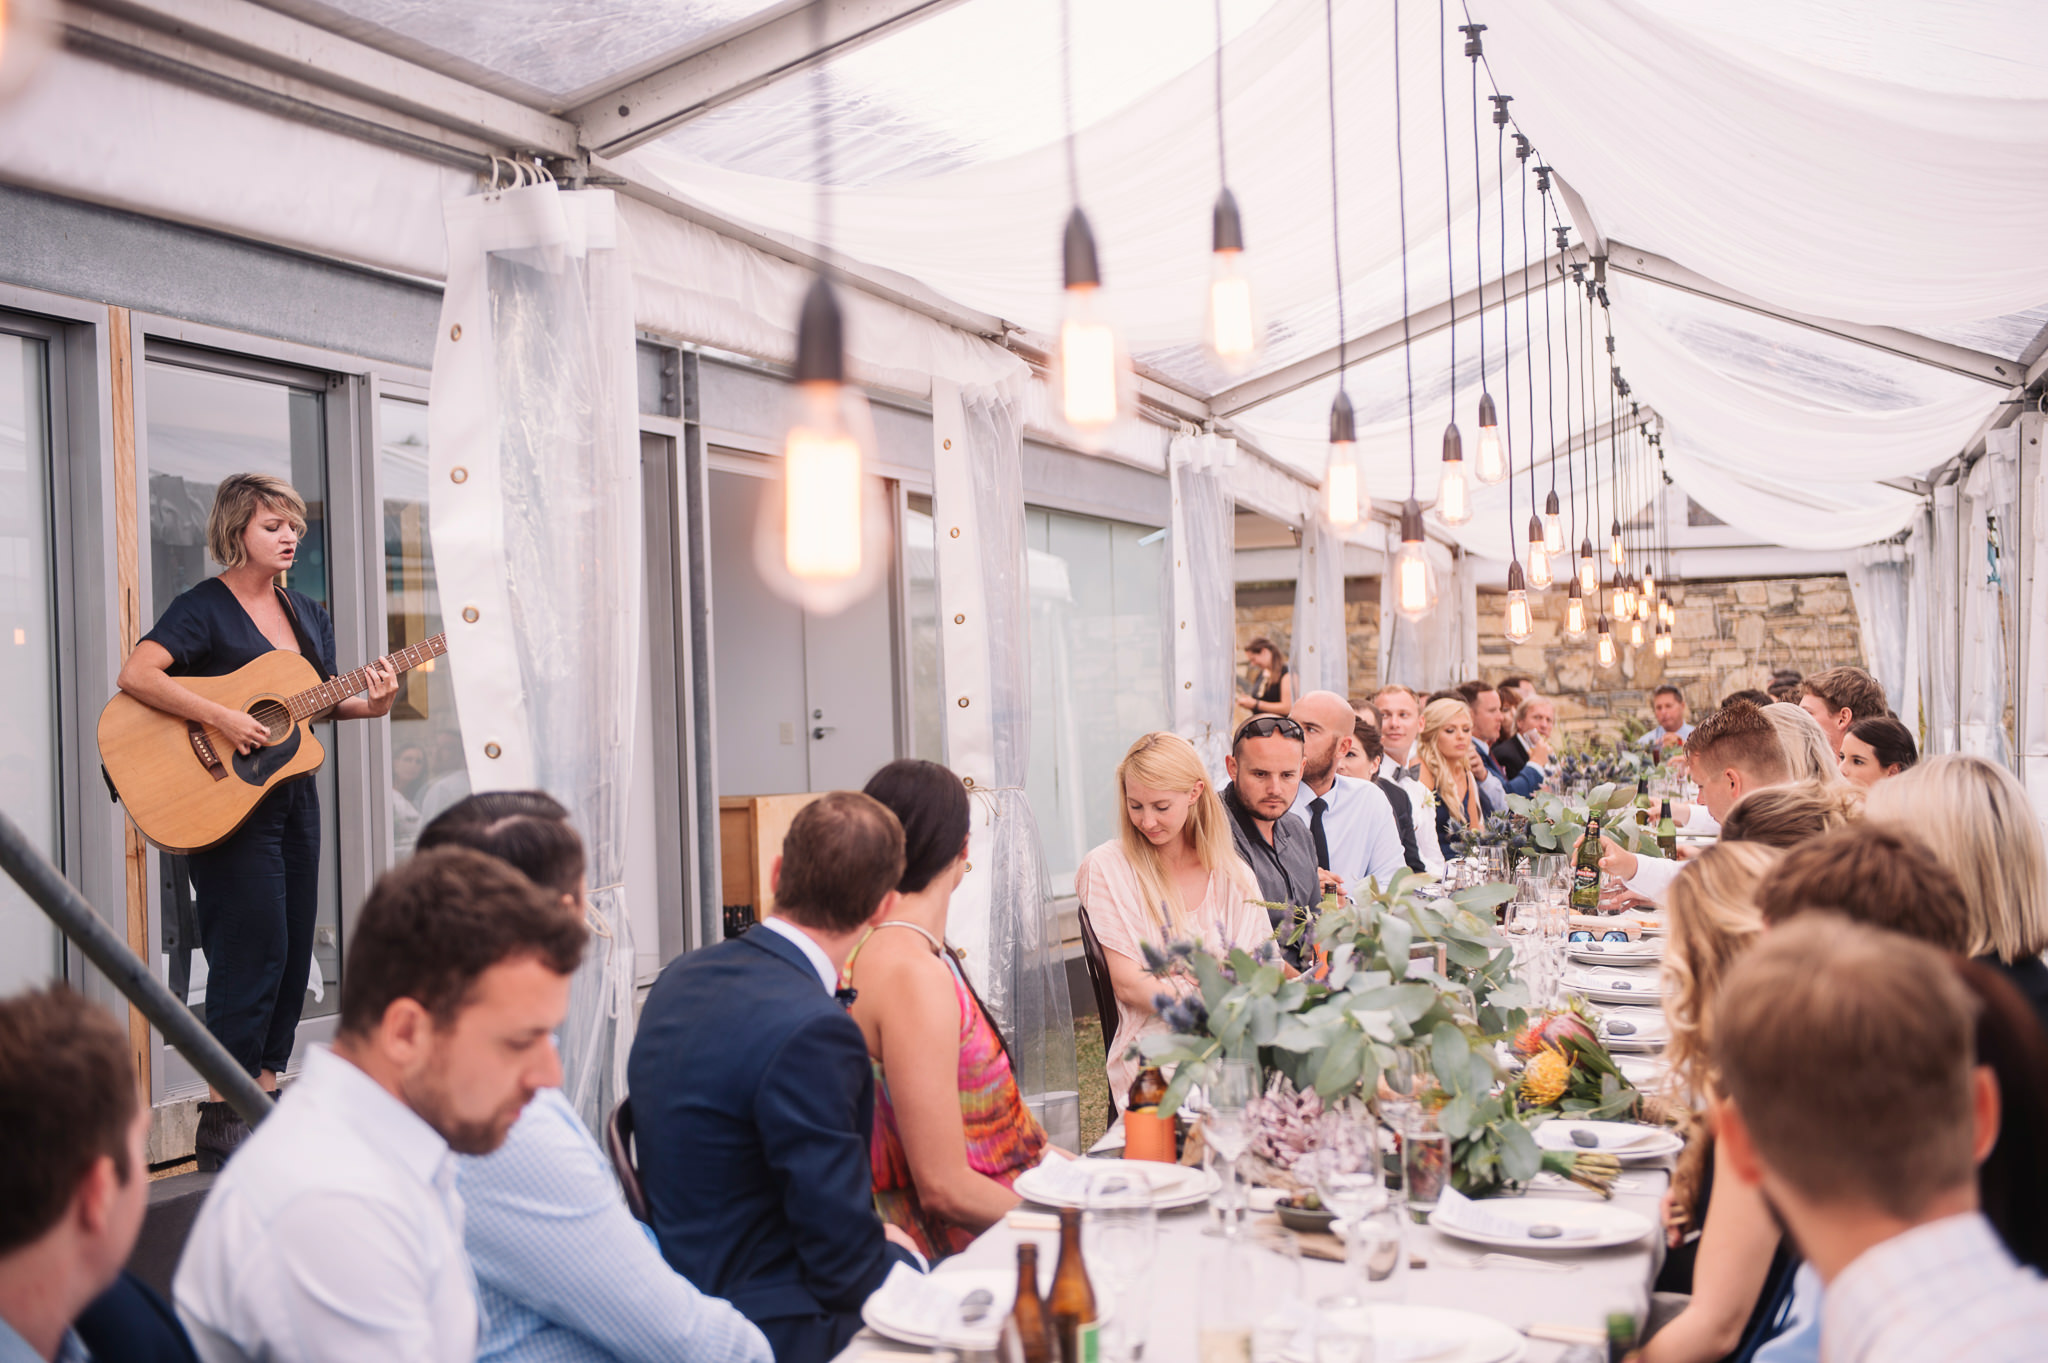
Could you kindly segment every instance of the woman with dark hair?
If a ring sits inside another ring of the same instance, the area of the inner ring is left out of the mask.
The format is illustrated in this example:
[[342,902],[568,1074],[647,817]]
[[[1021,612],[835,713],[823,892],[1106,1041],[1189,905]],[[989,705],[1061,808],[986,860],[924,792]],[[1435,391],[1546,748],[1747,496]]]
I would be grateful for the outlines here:
[[875,1204],[883,1220],[905,1231],[930,1259],[960,1251],[1020,1201],[1010,1187],[1017,1176],[1040,1161],[1049,1143],[1044,1130],[1023,1103],[1004,1043],[944,939],[948,903],[965,873],[971,811],[961,779],[939,764],[906,758],[883,766],[864,791],[895,813],[905,833],[905,865],[897,907],[851,950],[842,973],[841,986],[857,988],[850,1014],[862,1029],[875,1070],[876,1096],[871,1157]]
[[1855,720],[1843,736],[1840,758],[1840,769],[1845,779],[1860,788],[1866,788],[1912,767],[1919,759],[1913,734],[1902,722],[1887,715]]
[[1282,653],[1270,638],[1261,636],[1252,640],[1244,649],[1247,660],[1259,670],[1258,683],[1249,694],[1241,692],[1235,697],[1237,705],[1255,714],[1289,714],[1295,698],[1294,682]]

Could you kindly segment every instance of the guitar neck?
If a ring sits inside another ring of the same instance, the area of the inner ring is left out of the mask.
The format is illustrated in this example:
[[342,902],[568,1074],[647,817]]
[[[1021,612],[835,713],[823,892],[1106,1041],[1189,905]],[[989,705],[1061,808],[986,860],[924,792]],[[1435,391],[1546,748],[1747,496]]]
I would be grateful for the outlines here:
[[429,638],[387,655],[376,663],[333,677],[326,682],[290,697],[287,704],[293,719],[298,720],[322,713],[367,689],[374,668],[381,664],[388,664],[401,674],[446,653],[446,634],[438,633]]

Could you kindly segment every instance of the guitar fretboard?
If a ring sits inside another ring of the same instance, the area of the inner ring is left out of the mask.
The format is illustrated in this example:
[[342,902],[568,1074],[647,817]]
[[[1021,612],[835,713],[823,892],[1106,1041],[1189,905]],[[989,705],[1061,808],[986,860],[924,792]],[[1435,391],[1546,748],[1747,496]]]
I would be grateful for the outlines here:
[[[323,684],[292,696],[287,703],[292,719],[297,720],[325,712],[341,702],[367,689],[375,663],[347,673],[334,676]],[[446,653],[446,634],[440,633],[387,655],[377,662],[390,664],[401,674]]]

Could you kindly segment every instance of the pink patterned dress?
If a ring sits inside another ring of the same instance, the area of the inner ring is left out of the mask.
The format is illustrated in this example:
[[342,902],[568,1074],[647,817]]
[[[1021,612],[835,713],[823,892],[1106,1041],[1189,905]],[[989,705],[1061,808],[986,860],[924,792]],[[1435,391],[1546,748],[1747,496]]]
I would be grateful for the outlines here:
[[[970,1168],[1008,1188],[1019,1174],[1041,1162],[1049,1138],[1023,1101],[1001,1039],[963,975],[952,951],[933,943],[952,974],[960,1016],[957,1080]],[[920,1202],[880,1060],[872,1061],[876,1083],[871,1155],[874,1203],[882,1219],[903,1229],[933,1262],[968,1247],[975,1233],[927,1213]],[[907,927],[931,938],[914,924],[894,922],[878,925]],[[846,963],[846,977],[850,980],[858,944]]]

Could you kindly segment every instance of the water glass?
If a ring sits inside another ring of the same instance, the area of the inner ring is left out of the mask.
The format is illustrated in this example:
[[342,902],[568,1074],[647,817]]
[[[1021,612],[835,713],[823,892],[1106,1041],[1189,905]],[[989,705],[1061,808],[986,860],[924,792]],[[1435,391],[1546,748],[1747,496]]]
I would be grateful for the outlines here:
[[1156,1215],[1150,1186],[1144,1179],[1114,1172],[1091,1181],[1085,1202],[1082,1234],[1084,1254],[1093,1283],[1109,1297],[1112,1307],[1104,1323],[1102,1343],[1105,1358],[1113,1363],[1141,1358],[1149,1323],[1150,1270],[1156,1247]]
[[1402,1131],[1402,1184],[1407,1207],[1414,1221],[1425,1222],[1437,1206],[1450,1172],[1450,1144],[1448,1136],[1439,1128],[1435,1114],[1418,1108]]
[[1259,1092],[1257,1064],[1249,1060],[1226,1059],[1215,1063],[1216,1076],[1207,1091],[1208,1107],[1203,1119],[1204,1140],[1216,1158],[1215,1168],[1222,1182],[1226,1209],[1222,1228],[1217,1233],[1234,1237],[1241,1223],[1240,1192],[1237,1165],[1249,1145],[1250,1131],[1245,1119],[1245,1107]]
[[1198,1363],[1252,1363],[1254,1327],[1260,1311],[1250,1259],[1255,1252],[1248,1244],[1233,1238],[1215,1255],[1204,1256],[1201,1268],[1201,1289],[1198,1304]]

